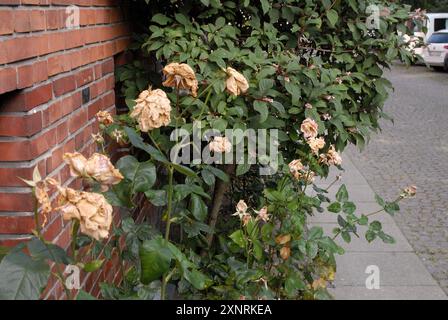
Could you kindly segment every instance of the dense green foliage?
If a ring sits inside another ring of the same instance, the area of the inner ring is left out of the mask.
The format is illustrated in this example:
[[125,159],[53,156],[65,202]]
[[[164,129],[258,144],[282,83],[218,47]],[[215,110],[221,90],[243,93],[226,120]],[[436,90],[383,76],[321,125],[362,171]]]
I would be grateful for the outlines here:
[[[372,213],[357,213],[344,185],[340,186],[332,200],[328,190],[313,185],[310,175],[326,178],[332,164],[321,160],[329,153],[342,152],[349,143],[362,148],[368,140],[371,132],[379,130],[379,120],[387,117],[383,109],[391,85],[382,73],[396,58],[409,63],[412,57],[400,34],[408,33],[405,24],[410,8],[390,1],[336,0],[221,1],[217,0],[147,1],[135,5],[134,10],[143,18],[137,22],[147,27],[134,38],[134,61],[117,69],[117,80],[131,112],[135,109],[135,100],[149,85],[166,91],[172,107],[169,125],[143,132],[135,119],[127,114],[116,117],[114,123],[100,128],[119,142],[129,142],[134,148],[134,154],[120,159],[116,165],[125,178],[105,194],[109,202],[115,206],[131,209],[138,205],[136,199],[143,195],[153,206],[162,208],[163,229],[159,230],[126,217],[120,227],[114,228],[114,240],[124,236],[125,247],[115,240],[112,244],[126,263],[125,280],[119,287],[107,282],[102,285],[103,297],[109,299],[133,298],[148,299],[173,297],[173,293],[184,298],[219,299],[326,299],[331,297],[326,290],[327,283],[335,278],[335,255],[345,252],[335,241],[340,237],[347,242],[362,231],[369,242],[377,238],[387,243],[395,241],[382,231],[381,223],[371,220]],[[176,164],[169,157],[175,142],[168,139],[175,128],[181,128],[190,134],[198,124],[203,129],[214,129],[222,133],[227,129],[259,129],[278,130],[279,156],[273,160],[280,166],[275,175],[261,176],[254,173],[254,167],[245,162],[236,166],[216,164]],[[162,87],[161,68],[173,62],[186,63],[193,69],[199,85],[197,98],[178,88]],[[332,235],[325,235],[321,227],[308,227],[308,216],[324,211],[337,215],[339,225]],[[235,69],[248,80],[249,88],[244,94],[232,95],[226,89],[229,66]],[[325,146],[315,153],[300,126],[305,120],[316,122],[318,129],[315,135],[324,139]],[[379,29],[368,29],[366,22],[372,12],[367,9],[374,2],[381,10]],[[393,214],[399,210],[398,203],[405,194],[390,203],[377,196],[377,201],[387,213]],[[299,159],[305,173],[300,176],[291,171],[287,164]],[[8,254],[0,265],[0,272],[11,267]],[[239,198],[224,195],[230,182]],[[240,205],[234,217],[236,201],[247,200],[250,208]],[[49,271],[37,265],[39,281]],[[13,299],[1,286],[0,293]]]

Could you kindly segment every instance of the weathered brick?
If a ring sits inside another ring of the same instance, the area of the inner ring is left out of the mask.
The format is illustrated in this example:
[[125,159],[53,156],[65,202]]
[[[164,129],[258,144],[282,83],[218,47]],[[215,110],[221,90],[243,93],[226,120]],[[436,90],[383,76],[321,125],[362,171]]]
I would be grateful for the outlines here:
[[35,228],[34,217],[32,216],[0,216],[0,234],[25,234],[30,233]]
[[17,87],[17,72],[16,68],[2,68],[4,69],[0,69],[0,94],[6,92],[8,92],[16,89]]
[[54,81],[53,85],[55,96],[60,96],[68,92],[73,91],[76,87],[76,80],[74,75],[70,75],[58,79]]
[[14,11],[10,9],[0,9],[0,35],[12,34],[14,30]]
[[38,132],[42,129],[42,112],[37,112],[30,115],[23,116],[9,115],[0,115],[0,136],[30,136]]

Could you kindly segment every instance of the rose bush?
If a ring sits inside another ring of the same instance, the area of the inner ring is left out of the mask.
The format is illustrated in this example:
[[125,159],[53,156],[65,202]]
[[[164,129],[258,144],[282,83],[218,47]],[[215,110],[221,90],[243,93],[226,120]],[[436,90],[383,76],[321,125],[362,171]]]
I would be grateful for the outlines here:
[[[369,242],[377,238],[389,243],[394,241],[371,216],[380,212],[356,214],[356,205],[350,201],[346,187],[341,185],[333,200],[328,197],[328,189],[317,188],[314,179],[327,177],[330,169],[342,169],[341,151],[350,143],[362,148],[368,140],[371,132],[379,130],[379,119],[388,117],[382,110],[391,85],[383,76],[383,70],[396,58],[410,63],[412,56],[402,35],[410,31],[406,26],[409,8],[391,1],[267,0],[258,1],[180,0],[165,1],[147,0],[134,3],[136,13],[151,17],[149,31],[138,35],[132,48],[134,61],[117,69],[117,79],[129,109],[129,114],[115,116],[102,112],[97,116],[103,133],[122,145],[128,144],[133,147],[132,155],[121,157],[114,168],[108,161],[93,161],[94,167],[86,165],[90,161],[76,154],[65,156],[74,176],[90,180],[97,195],[58,187],[64,199],[61,210],[67,218],[74,219],[72,254],[76,256],[77,248],[85,245],[76,240],[79,224],[83,233],[95,239],[90,251],[117,250],[123,261],[124,280],[118,285],[106,282],[102,286],[103,299],[131,298],[152,299],[173,297],[211,299],[330,299],[326,287],[336,273],[335,254],[343,254],[343,249],[334,240],[340,236],[348,243],[365,226],[365,236]],[[121,225],[110,230],[110,205],[133,210],[141,197],[162,210],[163,227],[159,230],[146,224],[136,224],[130,216],[124,218]],[[248,137],[224,137],[225,129],[245,131],[267,129],[266,141],[273,139],[279,152],[275,157],[260,157],[257,165],[250,162],[251,150],[246,146],[244,155],[235,154],[234,147],[240,146]],[[215,157],[225,154],[239,156],[237,164],[196,162],[184,164],[174,161],[197,151],[201,154],[203,146]],[[320,227],[308,227],[307,218],[314,213],[326,211],[338,214],[338,226],[332,235],[325,235]],[[377,195],[377,201],[389,215],[399,211],[398,202],[415,194],[415,188],[407,188],[393,201],[387,202]],[[373,3],[382,11],[378,29],[368,29],[366,22],[370,14],[367,7]],[[180,141],[176,128],[193,136],[200,128],[202,144]],[[124,238],[125,245],[100,243],[111,231],[114,239]],[[260,175],[258,168],[272,167],[271,175]],[[102,134],[93,137],[106,151]],[[37,239],[47,248],[51,247],[36,232]],[[202,135],[207,128],[215,130],[212,136]],[[41,179],[29,183],[36,191]],[[48,202],[36,192],[41,204]],[[147,62],[156,61],[159,68]]]

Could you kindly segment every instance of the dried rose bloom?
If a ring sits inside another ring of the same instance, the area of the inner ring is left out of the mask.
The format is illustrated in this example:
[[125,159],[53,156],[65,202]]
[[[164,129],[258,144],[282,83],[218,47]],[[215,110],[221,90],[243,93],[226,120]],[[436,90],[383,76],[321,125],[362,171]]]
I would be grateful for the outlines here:
[[313,120],[309,118],[306,118],[302,123],[300,129],[306,139],[310,138],[314,138],[317,136],[318,132],[318,127],[317,123]]
[[289,166],[290,173],[297,179],[299,178],[300,174],[304,167],[300,160],[294,160],[290,162],[288,166]]
[[70,173],[72,177],[82,177],[86,176],[85,170],[86,162],[87,164],[87,159],[81,154],[77,152],[73,153],[65,153],[63,156],[63,160],[68,164],[70,169]]
[[327,121],[332,119],[331,115],[327,113],[326,113],[322,115],[322,119]]
[[413,185],[404,189],[402,195],[400,195],[404,198],[408,198],[413,197],[416,195],[417,191],[417,187]]
[[305,104],[305,109],[312,109],[313,108],[312,104],[308,103]]
[[142,132],[147,132],[155,128],[159,128],[163,126],[167,126],[171,121],[170,115],[171,109],[170,101],[164,91],[159,89],[153,90],[149,89],[142,92],[136,100],[136,105],[130,115],[130,117],[136,119]]
[[316,176],[315,172],[308,170],[310,171],[304,172],[302,173],[301,180],[303,180],[308,184],[310,184],[314,182],[315,180],[315,176]]
[[97,181],[104,186],[115,185],[121,182],[124,177],[122,175],[112,164],[109,158],[102,154],[95,153],[90,157],[86,163],[85,170],[86,174],[90,177]]
[[270,215],[268,213],[268,208],[266,207],[264,207],[257,212],[258,216],[257,215],[257,220],[261,220],[265,222],[268,222],[270,219]]
[[341,165],[342,163],[342,159],[339,153],[336,151],[334,146],[332,145],[331,145],[329,150],[328,150],[327,154],[321,154],[320,157],[319,162],[328,165]]
[[240,200],[237,205],[236,208],[237,212],[246,212],[248,208],[248,207],[244,200]]
[[100,144],[100,145],[105,143],[104,137],[103,137],[101,133],[97,133],[95,134],[91,134],[92,138],[95,143]]
[[114,123],[113,117],[112,116],[110,112],[106,111],[99,111],[96,115],[98,122],[106,126],[110,125],[110,124]]
[[314,154],[318,154],[319,150],[325,147],[325,140],[322,138],[311,138],[306,141]]
[[167,79],[162,84],[167,87],[172,87],[176,88],[190,91],[192,96],[195,97],[197,96],[198,84],[194,70],[187,64],[171,63],[164,67],[163,72]]
[[114,129],[111,134],[111,136],[119,145],[123,146],[126,144],[125,133],[123,130],[118,129]]
[[209,149],[214,152],[221,153],[226,153],[230,152],[232,148],[232,144],[231,143],[228,139],[227,137],[214,137],[213,141],[209,143]]
[[234,69],[230,67],[229,66],[226,70],[227,76],[228,76],[226,82],[226,88],[229,93],[235,96],[237,96],[245,93],[249,89],[249,85],[247,79],[240,73]]
[[49,188],[48,189],[48,184],[46,180],[42,180],[44,181],[37,182],[35,187],[34,190],[34,195],[40,207],[44,220],[42,223],[42,227],[46,226],[47,220],[48,220],[47,215],[52,212],[53,208],[52,207],[50,198],[48,194]]
[[102,190],[106,191],[108,186],[117,184],[124,178],[121,174],[112,164],[107,156],[101,154],[95,153],[88,160],[81,154],[77,152],[73,153],[66,153],[63,157],[64,161],[69,165],[71,174],[74,177],[80,177],[94,179],[102,185]]
[[108,237],[110,228],[112,223],[112,216],[113,208],[106,200],[103,195],[97,193],[83,192],[68,188],[59,187],[60,196],[59,200],[61,204],[56,210],[60,210],[62,212],[64,220],[70,220],[75,219],[80,222],[80,228],[81,232],[97,240],[100,240]]
[[246,213],[245,213],[242,218],[241,220],[243,225],[244,226],[245,226],[252,220],[252,216],[250,214]]

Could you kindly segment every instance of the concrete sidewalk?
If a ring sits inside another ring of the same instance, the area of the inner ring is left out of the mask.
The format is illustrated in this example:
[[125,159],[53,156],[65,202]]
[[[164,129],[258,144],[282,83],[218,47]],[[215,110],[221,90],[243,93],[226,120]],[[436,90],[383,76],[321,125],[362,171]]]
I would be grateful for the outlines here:
[[[392,236],[396,239],[396,244],[385,244],[380,239],[376,239],[370,245],[365,239],[365,229],[360,229],[360,238],[352,237],[352,242],[348,245],[339,237],[337,241],[347,252],[343,255],[337,257],[337,270],[335,283],[335,288],[330,289],[331,294],[338,300],[391,300],[395,299],[408,300],[447,299],[446,295],[424,266],[392,218],[385,212],[371,217],[370,221],[378,220],[382,223],[384,232]],[[367,214],[380,209],[374,198],[375,194],[365,179],[347,156],[344,156],[343,166],[345,171],[335,170],[325,182],[317,183],[319,187],[325,188],[333,181],[337,174],[342,173],[342,179],[333,186],[329,191],[332,201],[340,185],[345,184],[348,190],[350,198],[357,206],[356,215]],[[310,220],[310,224],[322,226],[326,234],[330,235],[333,228],[337,226],[337,214],[331,213],[324,213],[313,216]],[[378,266],[380,273],[380,289],[367,289],[365,283],[370,274],[366,273],[366,268],[372,266]]]

